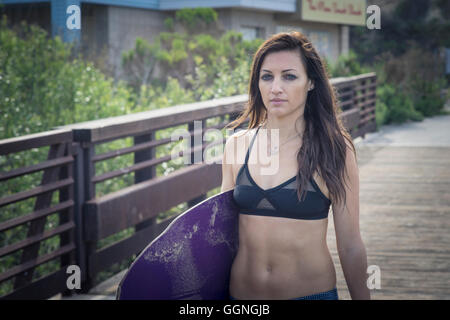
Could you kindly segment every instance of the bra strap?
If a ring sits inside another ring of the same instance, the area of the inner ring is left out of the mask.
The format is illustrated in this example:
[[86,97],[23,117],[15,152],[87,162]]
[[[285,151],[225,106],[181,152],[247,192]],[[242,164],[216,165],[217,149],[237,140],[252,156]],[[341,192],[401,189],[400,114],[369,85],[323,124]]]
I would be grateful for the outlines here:
[[247,152],[245,160],[245,164],[247,165],[249,157],[249,154],[253,145],[254,141],[255,140],[257,135],[260,128],[260,125],[257,129],[256,133],[255,134],[252,139],[248,149]]

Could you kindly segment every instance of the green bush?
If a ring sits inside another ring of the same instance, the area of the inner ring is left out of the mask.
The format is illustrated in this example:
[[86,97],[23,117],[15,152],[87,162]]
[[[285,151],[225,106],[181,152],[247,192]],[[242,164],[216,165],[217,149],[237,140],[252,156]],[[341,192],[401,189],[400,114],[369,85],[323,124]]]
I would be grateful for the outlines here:
[[182,24],[186,26],[188,30],[192,31],[196,29],[201,29],[217,21],[217,12],[211,8],[186,8],[176,11],[175,17],[177,21],[181,22]]
[[[376,124],[377,128],[378,128],[387,122],[387,120],[389,109],[387,105],[386,105],[384,101],[378,97],[376,101],[376,111],[375,109]],[[382,93],[380,92],[382,91],[377,90],[377,95]]]
[[445,79],[437,79],[431,82],[420,80],[422,79],[416,79],[412,85],[414,87],[417,94],[415,96],[414,105],[415,109],[421,112],[424,116],[428,117],[440,114],[442,112],[445,102],[445,98],[441,96],[441,92],[445,85],[446,81]]
[[348,55],[341,55],[334,64],[325,59],[326,65],[332,77],[339,77],[350,76],[370,72],[377,72],[377,81],[376,122],[378,127],[384,124],[393,123],[400,123],[411,120],[420,121],[425,117],[441,114],[446,99],[440,95],[446,85],[446,80],[439,76],[440,72],[439,65],[433,59],[433,55],[424,51],[420,48],[414,47],[398,58],[387,52],[369,67],[360,63],[361,59],[351,50]]
[[[194,96],[195,100],[201,101],[234,95],[245,94],[247,89],[247,84],[249,75],[250,63],[245,60],[239,63],[237,67],[232,69],[227,59],[222,56],[216,63],[214,67],[210,68],[199,61],[193,75],[187,75],[186,78],[194,91]],[[213,72],[213,76],[209,75]],[[207,81],[211,78],[210,82]]]
[[362,65],[359,61],[358,57],[354,51],[350,50],[348,54],[344,55],[340,55],[335,63],[332,63],[326,59],[326,64],[331,77],[345,77],[357,75],[374,71],[370,68]]
[[22,36],[7,28],[5,15],[0,23],[0,98],[0,118],[0,139],[14,137],[48,130],[56,126],[131,113],[134,99],[130,90],[121,82],[114,86],[113,79],[107,78],[89,62],[85,62],[78,58],[73,57],[70,45],[61,41],[59,37],[50,39],[45,31],[33,25],[29,26],[24,23],[20,26]]
[[383,55],[385,62],[383,66],[383,71],[385,75],[385,81],[389,83],[393,83],[402,88],[404,93],[411,98],[415,109],[419,111],[426,117],[440,114],[446,100],[440,95],[447,85],[447,82],[443,75],[443,69],[444,62],[440,57],[433,53],[425,50],[421,47],[416,45],[408,49],[405,53],[398,57],[388,54]]
[[[246,93],[251,59],[258,46],[262,43],[262,39],[256,39],[252,41],[243,41],[242,34],[233,31],[229,31],[217,38],[209,34],[190,34],[174,32],[163,32],[156,38],[155,43],[151,44],[142,39],[137,39],[135,48],[123,54],[123,64],[130,76],[128,81],[133,87],[137,97],[135,110],[141,110],[146,108],[163,107],[168,106],[166,101],[177,100],[177,103],[199,101],[231,95]],[[162,71],[160,76],[154,75],[152,71],[156,64]],[[175,99],[166,99],[170,96]],[[147,82],[152,85],[146,86]]]
[[406,95],[397,87],[388,83],[378,84],[376,93],[377,97],[376,112],[377,125],[393,123],[401,123],[409,120],[418,121],[423,120],[423,115],[415,109],[412,101],[410,97]]

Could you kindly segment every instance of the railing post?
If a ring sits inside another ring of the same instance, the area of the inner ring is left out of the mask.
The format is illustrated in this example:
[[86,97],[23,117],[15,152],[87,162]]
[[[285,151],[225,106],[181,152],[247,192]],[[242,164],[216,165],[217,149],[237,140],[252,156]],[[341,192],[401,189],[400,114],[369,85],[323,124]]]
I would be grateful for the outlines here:
[[[358,85],[358,81],[357,80],[353,80],[352,82],[351,80],[351,85],[352,97],[351,95],[352,103],[351,108],[353,109],[357,109],[360,115],[361,115],[361,111],[359,107],[358,100],[359,99],[357,90],[356,89]],[[356,137],[353,137],[354,134],[358,135],[358,133],[360,129],[360,121],[362,120],[359,120],[356,128],[352,128],[352,132],[351,133],[353,138],[357,138]]]
[[375,85],[373,89],[374,102],[373,117],[374,124],[373,126],[375,132],[377,130],[376,115],[376,105],[377,83],[377,76],[375,73],[373,80],[373,82]]
[[[191,142],[190,140],[191,152],[195,147],[202,146],[203,144],[203,140],[206,123],[206,119],[201,120],[201,132],[196,134],[200,134],[201,139],[195,139],[195,134],[191,134]],[[200,158],[202,162],[204,161],[203,156],[203,151],[204,150],[200,149],[199,150],[191,153],[191,156],[190,165],[194,164],[194,160]],[[206,199],[206,194],[205,194],[200,195],[200,196],[190,200],[190,201],[187,202],[188,209],[195,205]],[[188,130],[193,133],[194,133],[194,122],[190,122],[188,125]],[[196,157],[196,154],[200,154],[200,155]]]
[[234,113],[230,113],[229,116],[229,123],[230,123],[237,119],[239,115],[239,113],[237,112],[232,112]]
[[86,273],[85,281],[81,291],[86,294],[93,287],[95,275],[91,272],[92,268],[90,258],[96,251],[97,243],[97,239],[86,239],[86,225],[85,221],[90,218],[89,215],[97,214],[94,212],[89,212],[85,203],[90,200],[95,198],[96,194],[95,189],[95,184],[93,181],[95,174],[95,165],[92,158],[95,156],[95,144],[87,142],[82,144],[83,150],[83,169],[84,178],[83,176],[84,186],[84,203],[82,209],[83,220],[84,222],[83,226],[85,245]]
[[85,283],[88,270],[86,261],[87,257],[86,246],[83,233],[84,229],[83,209],[83,205],[85,201],[84,186],[85,185],[84,178],[84,167],[83,163],[84,155],[84,150],[79,143],[73,143],[74,157],[74,168],[73,172],[74,178],[74,219],[76,227],[75,230],[76,258],[76,264],[80,267],[81,275],[81,288],[83,288]]
[[[156,177],[156,166],[146,168],[142,169],[135,172],[134,180],[135,184],[151,179]],[[134,164],[141,162],[153,159],[156,157],[156,150],[155,146],[145,150],[139,151],[134,152]],[[156,132],[152,132],[147,134],[134,137],[134,145],[138,144],[152,141],[156,139]],[[156,223],[156,217],[147,220],[140,223],[135,226],[135,232],[142,230]]]
[[[60,203],[64,202],[68,200],[74,199],[74,186],[73,184],[60,190],[59,195],[59,199]],[[74,220],[74,207],[72,206],[60,212],[59,226],[66,223]],[[76,263],[76,251],[71,251],[70,253],[65,255],[61,256],[60,261],[61,268],[63,268],[75,263]],[[60,235],[60,248],[67,244],[74,243],[75,230],[73,229]],[[69,178],[73,178],[73,163],[70,163],[62,167],[61,166],[59,180],[63,180]],[[67,148],[64,156],[69,156],[73,155],[72,143],[71,141],[66,143]],[[73,292],[69,289],[62,292],[62,296],[70,296]]]

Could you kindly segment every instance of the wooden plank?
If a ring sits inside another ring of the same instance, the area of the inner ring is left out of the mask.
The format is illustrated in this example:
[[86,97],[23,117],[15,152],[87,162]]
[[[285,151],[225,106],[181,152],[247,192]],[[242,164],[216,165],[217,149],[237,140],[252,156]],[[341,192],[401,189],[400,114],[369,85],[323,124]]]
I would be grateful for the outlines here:
[[360,110],[358,109],[350,109],[346,111],[345,111],[340,114],[340,118],[341,118],[344,125],[347,129],[348,130],[352,129],[359,124],[360,116]]
[[39,171],[58,166],[61,166],[69,163],[73,161],[73,157],[69,156],[68,157],[64,157],[56,159],[48,160],[38,164],[9,171],[10,172],[0,172],[0,181],[15,178],[24,175],[33,173]]
[[10,254],[31,245],[65,232],[74,228],[75,224],[71,221],[67,223],[59,226],[50,230],[45,231],[41,234],[30,237],[23,240],[10,245],[5,246],[0,248],[0,257]]
[[[368,92],[359,95],[355,95],[354,98],[354,103],[357,104],[364,105],[366,104],[375,102],[375,98],[373,98],[371,97],[374,97],[374,92]],[[373,99],[369,99],[369,98],[371,98]]]
[[64,180],[55,182],[47,183],[26,191],[20,192],[6,197],[0,198],[0,207],[20,201],[33,197],[42,195],[69,185],[73,184],[73,179],[69,178]]
[[145,228],[135,232],[133,235],[123,240],[117,242],[99,250],[91,256],[89,267],[89,272],[94,275],[116,263],[120,262],[130,257],[135,254],[139,254],[149,243],[165,230],[170,223],[177,217],[177,215],[166,219],[160,223],[148,226]]
[[[153,141],[149,141],[144,143],[140,143],[129,147],[117,150],[110,151],[102,154],[98,154],[93,157],[93,161],[96,162],[105,160],[119,156],[152,148],[172,142],[171,138],[166,138]],[[218,128],[216,129],[221,129],[229,122],[225,122],[218,125],[208,127],[203,130]]]
[[377,84],[374,82],[370,82],[368,83],[354,87],[353,91],[370,90],[367,92],[371,92],[375,91]]
[[[197,139],[195,136],[190,142],[190,146],[191,150],[190,155],[190,163],[187,165],[191,165],[195,163],[204,161],[203,156],[203,151],[204,147],[203,144],[204,138],[204,134],[205,130],[198,130],[200,137]],[[206,192],[195,196],[195,198],[190,199],[187,203],[188,208],[189,208],[206,199]],[[194,131],[195,123],[191,122],[188,127],[189,127],[189,131]],[[206,127],[206,120],[202,120],[202,128]],[[221,143],[225,142],[221,138]]]
[[330,83],[335,86],[346,85],[344,84],[350,83],[354,83],[364,79],[371,80],[377,77],[375,72],[370,72],[372,73],[367,73],[354,76],[346,77],[342,77],[334,78],[330,79]]
[[117,150],[115,150],[101,154],[97,154],[93,157],[93,161],[95,162],[102,161],[119,156],[135,152],[142,151],[147,149],[165,144],[171,141],[171,139],[169,138],[164,138],[166,139],[162,139],[154,141],[149,141],[144,143],[140,143],[129,147]]
[[0,297],[1,300],[38,300],[47,299],[67,289],[66,283],[68,275],[66,272],[66,268],[61,268],[61,269],[53,273],[44,276],[34,281],[30,284],[24,287],[17,289],[12,292]]
[[353,106],[353,102],[352,100],[348,100],[344,102],[341,102],[340,100],[339,105],[342,109],[346,109],[347,105],[348,106],[352,107]]
[[[136,171],[134,175],[134,182],[135,184],[152,179],[157,176],[156,169],[156,165],[151,167]],[[137,163],[147,161],[156,158],[156,148],[147,149],[135,152],[134,157],[134,162]],[[151,133],[139,136],[134,137],[134,145],[141,145],[142,143],[146,143],[155,141],[156,137],[156,132],[151,132]],[[145,229],[149,226],[156,223],[156,217],[144,221],[140,223],[135,226],[135,232],[138,232],[140,230]]]
[[373,121],[366,123],[366,124],[359,128],[354,132],[352,134],[352,138],[363,136],[367,133],[373,132],[376,131],[376,122],[374,121]]
[[105,173],[97,176],[93,177],[91,181],[96,184],[101,182],[127,174],[132,172],[141,170],[146,168],[155,166],[155,165],[182,157],[178,155],[178,156],[174,158],[170,155],[165,156],[149,160],[138,163],[125,168],[123,168]]
[[138,135],[145,132],[158,130],[166,127],[179,125],[196,120],[215,117],[235,112],[239,112],[244,109],[244,105],[247,100],[247,95],[240,95],[231,97],[212,100],[189,104],[181,105],[122,116],[92,121],[68,126],[60,127],[66,129],[72,129],[74,133],[74,141],[81,142],[99,142],[121,137]]
[[52,145],[60,143],[66,143],[72,141],[72,131],[69,129],[61,128],[61,129],[49,131],[28,135],[7,139],[0,140],[0,155],[5,155],[31,149],[36,148]]
[[[40,256],[35,259],[22,264],[12,268],[7,271],[0,274],[0,282],[2,282],[20,274],[28,270],[33,269],[37,266],[52,260],[64,254],[66,254],[75,249],[74,243],[60,248],[46,255]],[[29,282],[21,286],[17,286],[18,289],[28,284]]]
[[365,116],[360,118],[360,124],[359,122],[360,127],[363,127],[368,124],[373,123],[376,121],[376,117],[374,113],[370,113]]
[[69,200],[44,209],[39,210],[32,213],[8,220],[0,224],[0,232],[7,230],[28,222],[33,220],[47,216],[51,214],[59,211],[65,209],[74,205],[74,200]]
[[[360,178],[360,229],[367,253],[368,265],[379,265],[381,273],[381,290],[371,290],[372,299],[447,299],[450,295],[450,221],[450,148],[440,147],[401,147],[358,145],[357,150]],[[337,252],[333,218],[331,214],[327,240],[337,271],[337,286],[341,299],[350,299]]]
[[[207,145],[201,145],[194,147],[189,151],[185,152],[185,154],[179,154],[175,156],[169,155],[162,157],[156,158],[149,160],[140,162],[131,166],[113,171],[108,172],[98,176],[95,176],[92,180],[93,183],[97,183],[114,178],[127,174],[131,172],[138,171],[149,167],[153,167],[158,164],[169,161],[174,160],[185,157],[186,155],[193,154],[196,152],[201,152],[203,155],[203,150],[208,146],[209,148],[215,145],[224,144],[225,140],[224,138],[222,141],[216,141]],[[201,157],[201,155],[198,156]]]
[[[160,177],[141,183],[137,184],[97,199],[86,202],[85,227],[85,234],[86,240],[91,241],[100,239],[130,227],[155,216],[161,212],[168,210],[174,206],[203,194],[220,185],[221,181],[221,164],[213,163],[209,164],[195,164],[186,168],[180,169],[164,177]],[[194,188],[185,188],[193,185],[197,186]]]
[[339,91],[338,92],[338,96],[341,101],[344,97],[345,97],[349,98],[348,99],[353,97],[353,91],[351,90],[347,90],[349,91],[343,91],[345,92]]
[[366,115],[373,115],[374,117],[375,113],[375,106],[369,106],[365,108],[359,112],[361,118],[364,119],[365,119]]

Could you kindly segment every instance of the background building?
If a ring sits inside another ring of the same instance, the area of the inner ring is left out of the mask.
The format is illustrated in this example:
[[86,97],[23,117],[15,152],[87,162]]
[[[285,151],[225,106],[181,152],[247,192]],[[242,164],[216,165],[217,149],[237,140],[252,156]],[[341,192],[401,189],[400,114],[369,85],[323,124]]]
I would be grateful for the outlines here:
[[[134,47],[136,37],[141,37],[151,42],[157,34],[164,30],[164,19],[174,16],[175,11],[183,8],[210,7],[217,11],[219,20],[225,30],[241,31],[246,39],[265,38],[280,31],[297,30],[307,34],[321,54],[334,62],[339,55],[347,53],[349,49],[349,25],[365,25],[366,17],[366,0],[281,0],[275,1],[253,0],[130,0],[49,0],[45,1],[31,0],[0,0],[4,5],[2,11],[7,14],[12,24],[25,20],[30,23],[38,24],[54,35],[60,34],[65,41],[78,41],[86,52],[97,55],[102,54],[111,66],[115,66],[113,71],[115,78],[120,77],[120,65],[121,53]],[[66,10],[71,4],[81,7],[81,29],[67,30],[67,18],[71,15]]]

